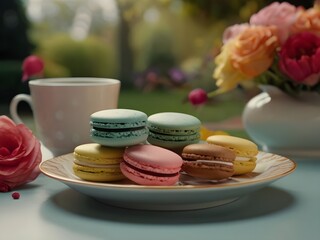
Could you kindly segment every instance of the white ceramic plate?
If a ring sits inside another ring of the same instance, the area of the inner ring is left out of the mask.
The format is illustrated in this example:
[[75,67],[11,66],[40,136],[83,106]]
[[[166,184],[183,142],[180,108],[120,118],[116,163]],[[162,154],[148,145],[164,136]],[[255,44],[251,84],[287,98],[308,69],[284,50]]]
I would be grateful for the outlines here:
[[47,176],[62,182],[71,188],[84,194],[92,197],[107,204],[126,208],[150,210],[180,210],[199,209],[217,206],[231,202],[246,194],[261,188],[293,172],[296,167],[294,162],[284,157],[269,153],[259,152],[257,159],[257,166],[253,172],[239,177],[233,177],[223,182],[217,182],[197,180],[182,174],[179,183],[174,186],[145,186],[137,185],[128,180],[111,183],[99,183],[82,180],[75,176],[72,169],[73,155],[71,154],[64,155],[42,162],[40,166],[41,171]]

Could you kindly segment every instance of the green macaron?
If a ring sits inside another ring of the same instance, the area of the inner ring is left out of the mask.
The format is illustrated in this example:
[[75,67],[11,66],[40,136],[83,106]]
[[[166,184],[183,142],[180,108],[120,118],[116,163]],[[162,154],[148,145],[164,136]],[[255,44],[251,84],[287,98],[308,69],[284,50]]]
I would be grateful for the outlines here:
[[147,124],[149,131],[149,135],[147,141],[151,144],[170,149],[182,148],[186,145],[199,142],[200,138],[200,129],[201,123],[199,119],[191,115],[182,113],[174,112],[162,112],[160,113],[154,114],[148,117]]
[[146,126],[147,119],[147,115],[140,111],[129,109],[109,109],[93,113],[90,118],[91,132],[90,136],[93,141],[100,144],[105,146],[118,147],[129,146],[145,142],[148,136],[148,130]]

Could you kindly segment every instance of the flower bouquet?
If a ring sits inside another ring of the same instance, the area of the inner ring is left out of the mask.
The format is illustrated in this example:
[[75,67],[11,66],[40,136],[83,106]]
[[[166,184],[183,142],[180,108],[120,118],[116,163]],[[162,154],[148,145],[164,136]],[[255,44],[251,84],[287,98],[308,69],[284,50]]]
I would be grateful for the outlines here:
[[240,84],[245,84],[253,81],[258,84],[265,84],[274,86],[291,95],[295,95],[302,91],[320,92],[320,2],[316,1],[313,7],[309,9],[305,9],[302,7],[296,7],[286,2],[281,3],[275,2],[267,6],[251,16],[248,23],[237,24],[229,27],[223,32],[223,45],[220,52],[215,59],[215,69],[213,75],[217,86],[217,90],[207,94],[203,89],[196,89],[190,92],[189,97],[190,102],[195,105],[204,103],[209,97],[232,90]]

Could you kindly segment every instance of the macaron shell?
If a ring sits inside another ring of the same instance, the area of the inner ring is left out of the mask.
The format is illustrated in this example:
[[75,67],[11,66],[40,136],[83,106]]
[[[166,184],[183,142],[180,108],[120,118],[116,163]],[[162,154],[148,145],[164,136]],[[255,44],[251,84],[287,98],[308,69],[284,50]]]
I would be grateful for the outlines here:
[[234,161],[234,174],[232,175],[241,175],[246,174],[251,172],[255,169],[256,165],[256,162],[252,160],[248,161]]
[[156,171],[160,173],[173,173],[179,171],[181,167],[183,161],[179,155],[171,151],[157,146],[149,145],[137,145],[126,148],[124,155],[124,159],[136,167],[141,168],[144,170],[152,171]]
[[129,167],[129,166],[124,163],[121,163],[120,166],[122,173],[129,179],[136,183],[141,185],[152,186],[167,186],[174,185],[179,179],[179,173],[175,176],[167,177],[162,177],[146,174]]
[[79,165],[77,164],[73,164],[73,170],[75,175],[84,180],[98,182],[103,182],[116,181],[124,179],[125,177],[122,173],[119,166],[119,168],[97,168]]
[[205,159],[208,160],[217,160],[221,161],[232,162],[234,161],[236,157],[235,153],[231,150],[227,148],[221,146],[204,143],[200,143],[198,144],[191,144],[184,147],[182,154],[183,157],[188,159],[189,160]]
[[114,148],[102,146],[100,144],[96,143],[87,143],[89,144],[84,144],[77,146],[74,150],[74,158],[79,161],[82,162],[86,162],[92,164],[103,164],[101,165],[109,164],[113,164],[120,163],[121,160],[124,152],[124,148]]
[[135,127],[144,126],[146,125],[147,115],[143,112],[135,110],[129,109],[107,109],[109,110],[104,110],[93,113],[90,117],[92,123],[95,124],[100,127],[113,128],[122,128]]
[[182,167],[182,170],[186,172],[188,175],[199,178],[203,179],[214,180],[219,180],[226,179],[230,177],[234,174],[234,168],[229,166],[226,166],[218,164],[210,165],[212,166],[198,164],[194,162],[190,161],[184,161],[184,163]]
[[237,156],[241,156],[246,157],[256,156],[258,153],[258,148],[256,144],[249,140],[242,138],[226,135],[215,135],[208,137],[206,141],[210,144],[215,144],[221,146],[226,147],[235,152]]
[[155,114],[154,114],[148,117],[147,124],[148,128],[152,131],[160,133],[168,134],[173,135],[188,135],[196,133],[200,131],[200,129],[201,123],[199,119],[191,115],[182,113],[172,112],[163,112]]

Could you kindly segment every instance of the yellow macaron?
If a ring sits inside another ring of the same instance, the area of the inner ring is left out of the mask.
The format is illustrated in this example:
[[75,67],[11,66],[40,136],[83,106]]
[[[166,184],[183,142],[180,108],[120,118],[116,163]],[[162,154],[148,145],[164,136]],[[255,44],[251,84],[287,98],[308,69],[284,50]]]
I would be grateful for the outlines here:
[[90,181],[103,182],[115,181],[120,180],[125,178],[120,169],[120,162],[122,161],[123,157],[124,148],[114,148],[102,146],[96,143],[87,143],[89,144],[78,145],[74,150],[73,156],[74,154],[73,170],[75,175],[82,179]]
[[259,151],[257,145],[251,141],[247,139],[232,136],[224,135],[214,135],[208,137],[206,141],[210,144],[214,144],[228,148],[233,151],[236,155],[236,159],[234,161],[234,175],[240,175],[248,173],[253,171],[256,165],[256,157]]

